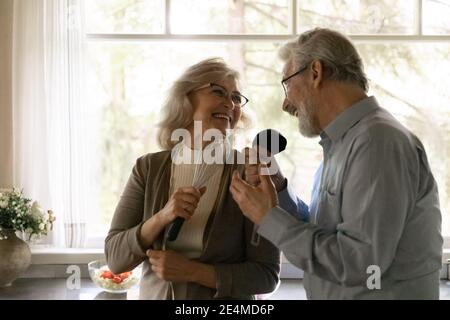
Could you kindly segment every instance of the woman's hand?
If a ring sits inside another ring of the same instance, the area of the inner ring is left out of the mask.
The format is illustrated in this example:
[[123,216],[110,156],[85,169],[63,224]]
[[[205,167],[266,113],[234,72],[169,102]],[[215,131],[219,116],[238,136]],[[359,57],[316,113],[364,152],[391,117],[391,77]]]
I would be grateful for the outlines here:
[[193,281],[194,276],[195,272],[195,262],[190,260],[176,252],[172,251],[147,250],[147,254],[152,269],[160,279],[167,281],[178,282],[188,282]]
[[183,188],[178,188],[173,194],[163,209],[146,221],[142,227],[139,236],[139,241],[142,248],[149,248],[164,228],[178,216],[183,218],[189,220],[197,207],[200,197],[206,192],[206,187],[203,187],[198,190],[193,187],[185,187]]
[[160,220],[162,226],[165,226],[173,221],[178,216],[185,219],[185,220],[189,220],[195,211],[198,205],[198,203],[201,197],[206,191],[206,186],[199,189],[192,187],[182,187],[177,189],[176,189],[163,209],[156,215]]
[[147,250],[147,255],[153,271],[161,280],[176,282],[194,282],[210,288],[216,289],[216,276],[215,269],[213,266],[188,259],[176,252],[172,251]]

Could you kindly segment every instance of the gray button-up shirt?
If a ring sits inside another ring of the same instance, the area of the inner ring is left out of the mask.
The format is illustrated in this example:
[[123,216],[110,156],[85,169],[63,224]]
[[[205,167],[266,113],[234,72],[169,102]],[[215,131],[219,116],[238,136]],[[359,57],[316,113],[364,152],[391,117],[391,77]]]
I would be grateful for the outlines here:
[[[387,111],[379,106],[374,97],[369,97],[355,104],[343,112],[323,130],[320,143],[323,148],[324,158],[318,173],[309,208],[290,191],[280,195],[280,203],[289,213],[278,206],[270,210],[261,223],[258,233],[279,247],[290,262],[305,271],[304,283],[309,299],[435,299],[439,297],[439,274],[442,256],[441,216],[439,205],[437,186],[430,169],[424,148],[418,138],[405,128]],[[291,200],[286,200],[286,194],[291,196]],[[307,215],[310,219],[298,219]]]

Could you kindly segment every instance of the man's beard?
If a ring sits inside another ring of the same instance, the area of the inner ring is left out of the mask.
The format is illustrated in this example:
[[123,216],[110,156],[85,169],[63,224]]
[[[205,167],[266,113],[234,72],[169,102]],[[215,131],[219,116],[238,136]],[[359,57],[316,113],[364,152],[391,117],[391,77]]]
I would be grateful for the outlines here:
[[298,112],[299,128],[300,133],[304,136],[310,138],[318,136],[320,134],[320,130],[317,124],[317,120],[315,117],[315,108],[311,98],[306,98],[303,104],[303,107],[297,107]]

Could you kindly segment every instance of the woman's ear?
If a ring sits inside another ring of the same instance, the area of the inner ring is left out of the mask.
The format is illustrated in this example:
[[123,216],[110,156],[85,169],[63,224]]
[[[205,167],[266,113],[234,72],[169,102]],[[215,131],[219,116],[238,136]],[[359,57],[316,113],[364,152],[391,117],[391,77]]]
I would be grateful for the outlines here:
[[186,106],[190,107],[190,108],[193,113],[194,109],[194,105],[196,104],[196,97],[193,96],[193,93],[190,93],[184,97],[183,105]]

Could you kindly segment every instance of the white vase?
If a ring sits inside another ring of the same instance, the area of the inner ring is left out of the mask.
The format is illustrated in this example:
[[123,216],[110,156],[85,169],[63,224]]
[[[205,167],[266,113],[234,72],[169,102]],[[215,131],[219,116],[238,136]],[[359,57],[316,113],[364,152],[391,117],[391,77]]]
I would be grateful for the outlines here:
[[28,244],[20,238],[18,238],[13,230],[5,230],[1,231],[7,236],[7,239],[0,240],[0,275],[1,273],[0,282],[0,287],[10,286],[12,283],[19,275],[27,270],[31,262],[31,252]]

